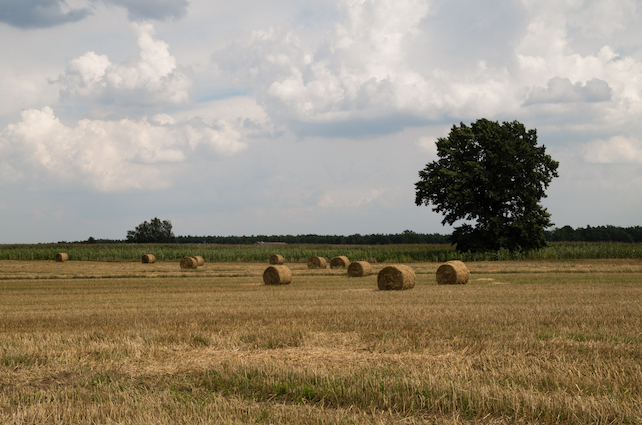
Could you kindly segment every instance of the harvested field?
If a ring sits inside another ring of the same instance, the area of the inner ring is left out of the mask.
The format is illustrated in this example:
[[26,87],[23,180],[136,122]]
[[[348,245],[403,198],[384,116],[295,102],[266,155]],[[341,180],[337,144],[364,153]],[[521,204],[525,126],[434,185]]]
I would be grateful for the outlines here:
[[367,424],[460,423],[642,423],[642,384],[642,263],[638,260],[609,260],[566,262],[468,262],[471,275],[467,285],[437,285],[435,274],[440,263],[412,263],[417,283],[412,291],[378,291],[376,275],[385,264],[373,263],[373,275],[357,279],[347,277],[345,270],[309,270],[304,262],[289,265],[296,285],[263,285],[264,263],[207,263],[196,270],[180,271],[175,261],[106,263],[67,261],[62,264],[52,261],[0,261],[0,424],[73,423],[126,423],[139,424],[208,423],[214,420],[223,423],[362,423]]

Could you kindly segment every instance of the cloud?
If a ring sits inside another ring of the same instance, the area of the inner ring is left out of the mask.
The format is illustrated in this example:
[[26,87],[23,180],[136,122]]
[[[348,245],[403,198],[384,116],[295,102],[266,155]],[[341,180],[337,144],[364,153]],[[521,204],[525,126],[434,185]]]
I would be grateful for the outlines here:
[[90,10],[86,8],[75,9],[69,8],[65,0],[3,0],[0,4],[0,21],[21,29],[27,29],[48,28],[68,23],[77,22],[92,14]]
[[592,44],[590,52],[582,54],[572,49],[571,44],[574,38],[583,38],[580,34],[569,34],[569,23],[589,28],[591,22],[586,14],[580,19],[578,14],[586,8],[599,3],[595,1],[585,2],[546,2],[524,1],[530,17],[525,35],[516,43],[514,52],[519,66],[514,72],[519,75],[519,79],[530,88],[530,97],[535,96],[537,101],[567,102],[586,101],[594,102],[612,99],[623,103],[640,102],[641,81],[639,77],[642,67],[633,55],[624,55],[617,52],[618,48],[608,44],[609,39],[600,39],[596,44]]
[[384,195],[388,188],[375,188],[363,189],[352,187],[345,187],[329,190],[327,190],[319,197],[318,206],[324,208],[356,208],[377,201]]
[[66,72],[55,81],[61,85],[61,97],[65,99],[74,96],[86,101],[96,101],[106,104],[131,104],[135,105],[166,104],[186,104],[189,100],[193,81],[177,66],[175,57],[170,54],[168,43],[154,38],[154,26],[148,23],[143,24],[132,24],[137,36],[140,53],[140,58],[132,63],[113,64],[107,56],[90,51],[68,62]]
[[[490,8],[470,5],[471,1],[435,2],[408,0],[342,0],[338,2],[336,25],[322,39],[307,37],[304,29],[288,30],[271,27],[255,30],[213,55],[213,59],[235,84],[254,94],[276,124],[285,125],[298,136],[358,137],[397,132],[402,128],[437,123],[473,120],[483,116],[492,119],[520,119],[531,114],[552,114],[568,123],[586,120],[586,113],[591,112],[607,121],[632,120],[642,110],[642,64],[631,54],[617,53],[618,45],[611,47],[606,39],[592,45],[589,53],[580,54],[571,48],[572,40],[591,28],[592,12],[609,8],[610,0],[550,2],[502,1]],[[610,16],[599,33],[614,34],[618,32],[618,17],[633,12],[632,3],[626,0]],[[543,105],[538,108],[526,108],[533,105]]]
[[518,105],[514,90],[506,81],[511,79],[504,68],[492,68],[482,60],[456,69],[440,69],[437,64],[416,60],[427,37],[421,23],[429,14],[428,2],[409,0],[402,1],[380,0],[368,1],[344,0],[338,3],[343,19],[336,24],[335,30],[318,45],[303,43],[295,33],[272,28],[254,31],[250,35],[231,44],[226,50],[216,53],[214,59],[222,70],[226,70],[238,85],[253,85],[257,96],[275,120],[289,123],[299,135],[332,135],[327,126],[339,126],[337,134],[369,134],[371,129],[387,117],[399,124],[390,131],[398,131],[405,125],[422,125],[428,120],[440,119],[452,115],[474,115],[492,112]]
[[30,109],[22,113],[22,121],[8,126],[0,135],[0,149],[4,161],[0,163],[0,175],[5,175],[15,168],[24,170],[22,178],[44,179],[70,184],[76,182],[95,190],[103,192],[113,192],[162,189],[172,185],[169,165],[188,162],[202,146],[206,151],[225,156],[233,155],[245,149],[246,145],[239,141],[241,134],[230,124],[221,121],[210,125],[196,119],[186,122],[176,122],[170,115],[163,114],[153,117],[150,123],[147,119],[135,120],[126,119],[110,121],[81,119],[74,127],[63,125],[48,106],[40,110]]
[[[71,8],[65,0],[1,0],[0,5],[0,21],[21,29],[30,29],[47,28],[80,21],[93,14],[92,10],[86,7],[80,8]],[[186,15],[189,4],[188,0],[88,0],[92,3],[102,2],[107,5],[119,6],[127,9],[129,19],[133,21],[179,19]]]
[[[37,105],[50,104],[58,99],[59,95],[58,90],[47,82],[47,71],[41,69],[19,72],[15,70],[8,70],[0,68],[0,100],[0,118],[4,115],[14,115],[22,109],[28,108]],[[0,128],[7,124],[5,121]]]
[[638,164],[642,163],[642,141],[636,138],[620,136],[614,136],[606,140],[598,139],[586,144],[583,148],[583,156],[586,162],[591,163],[623,164],[628,163]]
[[432,160],[437,158],[437,147],[436,145],[437,141],[437,137],[428,136],[426,137],[420,137],[418,141],[415,143],[419,150],[423,152],[428,154],[427,158]]
[[106,4],[111,4],[124,7],[128,10],[128,16],[130,20],[139,21],[150,19],[159,20],[164,20],[168,18],[178,19],[183,17],[187,12],[187,8],[189,4],[187,0],[101,0]]
[[635,0],[586,0],[573,5],[578,8],[569,16],[569,22],[570,26],[577,28],[581,31],[582,35],[589,38],[604,38],[612,35],[617,31],[624,29],[636,14],[636,4]]
[[611,100],[613,91],[606,81],[595,78],[588,81],[583,85],[579,82],[573,84],[569,78],[564,78],[556,77],[549,80],[546,88],[536,87],[532,90],[525,102],[524,105],[530,105],[540,103],[592,103],[603,102]]

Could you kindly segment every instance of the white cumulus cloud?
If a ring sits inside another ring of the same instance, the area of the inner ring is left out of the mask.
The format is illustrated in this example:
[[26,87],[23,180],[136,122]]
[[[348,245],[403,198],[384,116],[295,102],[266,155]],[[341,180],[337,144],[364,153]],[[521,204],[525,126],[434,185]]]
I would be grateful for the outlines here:
[[437,141],[436,137],[429,136],[425,136],[418,139],[415,144],[421,152],[428,154],[427,158],[432,160],[437,158],[437,147],[436,145]]
[[636,14],[636,0],[587,0],[580,2],[572,2],[572,6],[575,6],[576,11],[570,15],[569,24],[578,28],[585,37],[594,38],[612,36],[616,31],[621,30],[631,21]]
[[[585,29],[594,28],[588,12],[607,5],[608,1],[582,1],[538,2],[529,0],[524,2],[531,18],[525,33],[516,46],[515,52],[519,67],[517,72],[521,81],[531,89],[528,99],[524,99],[526,106],[539,103],[605,102],[598,107],[603,109],[603,115],[614,114],[619,116],[615,119],[629,119],[640,112],[642,104],[642,63],[637,60],[634,55],[624,55],[608,43],[608,39],[599,39],[593,53],[583,54],[573,50],[571,43],[573,37],[582,38],[577,34],[570,34],[568,29],[574,26]],[[573,114],[575,108],[569,107],[567,114]],[[602,32],[611,33],[611,29],[603,29]]]
[[[322,39],[309,40],[301,29],[287,31],[271,27],[259,29],[231,43],[228,48],[214,54],[214,59],[237,85],[250,87],[276,123],[284,123],[299,135],[351,135],[380,133],[382,122],[390,133],[405,127],[436,122],[488,118],[520,118],[533,112],[550,111],[573,118],[578,115],[577,104],[582,103],[596,115],[613,122],[619,119],[628,120],[642,111],[642,65],[633,54],[625,54],[609,44],[610,39],[593,41],[589,52],[578,53],[571,46],[575,38],[614,35],[624,26],[618,23],[622,16],[636,15],[636,5],[627,0],[615,6],[611,0],[561,1],[509,1],[487,10],[462,0],[455,4],[414,0],[340,0],[337,7],[338,18],[334,28]],[[594,28],[594,12],[609,10],[600,28]],[[474,12],[461,12],[470,5]],[[535,104],[533,111],[523,110]]]
[[376,201],[381,198],[387,190],[387,188],[371,188],[369,189],[353,188],[344,187],[331,190],[327,190],[320,196],[318,204],[319,207],[330,208],[354,208],[359,207],[365,204],[369,204]]
[[578,82],[574,84],[567,78],[562,78],[556,77],[549,80],[546,88],[536,87],[532,90],[524,105],[539,103],[567,103],[586,102],[591,103],[608,101],[611,100],[612,90],[605,81],[595,78],[588,81],[584,84]]
[[272,28],[262,31],[255,31],[246,38],[235,42],[225,51],[214,56],[222,69],[227,69],[239,84],[254,84],[257,88],[257,94],[272,114],[283,119],[316,124],[338,122],[349,120],[375,120],[380,116],[407,115],[418,117],[422,120],[441,117],[445,115],[497,110],[505,104],[517,105],[515,95],[505,82],[509,78],[504,68],[493,68],[483,61],[455,70],[441,70],[434,64],[428,66],[414,56],[425,42],[426,34],[420,25],[429,12],[429,2],[413,0],[392,1],[386,0],[363,1],[343,0],[339,5],[343,18],[319,45],[303,44],[295,33]]
[[105,103],[128,104],[186,104],[190,99],[192,81],[178,66],[175,57],[170,54],[168,43],[154,38],[154,27],[151,23],[131,24],[137,36],[141,56],[132,63],[112,63],[107,56],[91,51],[69,61],[65,74],[60,76],[57,81],[61,86],[61,96],[65,98],[74,95],[83,100],[95,100]]
[[60,122],[50,107],[46,107],[41,110],[32,109],[22,112],[22,122],[9,125],[0,135],[0,148],[4,161],[0,162],[0,175],[8,173],[17,166],[24,172],[22,177],[43,177],[67,183],[79,182],[83,185],[99,191],[112,192],[145,189],[160,189],[172,185],[171,176],[166,172],[168,164],[186,162],[196,149],[202,146],[220,155],[232,155],[245,149],[246,145],[239,141],[241,134],[230,124],[221,121],[210,125],[198,120],[177,123],[170,115],[162,114],[153,117],[151,122],[144,118],[139,120],[124,119],[111,121],[82,119],[74,126],[67,126]]
[[583,148],[583,155],[586,162],[593,163],[634,163],[638,164],[642,163],[642,141],[633,137],[626,137],[618,135],[612,137],[607,140],[598,139],[586,144]]

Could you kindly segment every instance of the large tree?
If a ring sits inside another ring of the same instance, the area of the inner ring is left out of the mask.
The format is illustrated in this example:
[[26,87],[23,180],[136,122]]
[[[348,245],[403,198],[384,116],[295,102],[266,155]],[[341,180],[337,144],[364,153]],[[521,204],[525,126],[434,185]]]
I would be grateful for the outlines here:
[[127,242],[140,243],[169,243],[174,242],[175,237],[172,231],[172,223],[168,220],[161,221],[159,218],[154,218],[149,223],[146,221],[137,226],[133,231],[131,230],[127,232]]
[[501,249],[518,250],[536,249],[546,245],[544,229],[551,226],[550,215],[539,203],[553,177],[558,177],[557,170],[559,163],[546,154],[544,146],[537,146],[537,134],[535,128],[527,131],[524,125],[516,121],[501,124],[480,118],[469,127],[461,123],[459,127],[453,126],[447,138],[439,138],[436,144],[438,159],[426,165],[425,169],[419,172],[420,179],[416,184],[416,205],[433,205],[433,211],[444,214],[443,224],[452,225],[461,220],[475,222],[455,228],[451,239],[458,251],[492,251]]

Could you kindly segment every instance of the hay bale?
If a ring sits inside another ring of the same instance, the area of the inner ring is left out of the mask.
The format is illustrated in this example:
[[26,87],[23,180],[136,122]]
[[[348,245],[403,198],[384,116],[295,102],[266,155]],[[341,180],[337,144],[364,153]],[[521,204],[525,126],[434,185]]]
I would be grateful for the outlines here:
[[362,277],[371,275],[373,270],[372,266],[369,262],[363,261],[356,261],[350,263],[347,269],[348,277]]
[[444,284],[466,284],[469,279],[470,273],[465,264],[461,261],[453,260],[445,263],[440,266],[437,271],[436,274],[437,283],[441,285]]
[[350,263],[349,259],[345,256],[339,256],[332,258],[330,261],[330,266],[332,269],[339,268],[346,268],[348,267]]
[[281,265],[274,265],[268,267],[263,274],[263,280],[266,285],[275,285],[290,284],[292,279],[292,274],[290,270],[287,266]]
[[180,268],[183,269],[196,269],[198,265],[198,262],[196,258],[192,257],[184,257],[180,262]]
[[204,260],[202,256],[194,256],[193,259],[194,257],[197,261],[197,266],[203,266],[204,264]]
[[308,263],[308,269],[323,269],[327,268],[327,261],[324,257],[313,256],[309,258]]
[[67,253],[57,253],[55,257],[55,261],[57,262],[61,262],[68,261],[69,258]]
[[269,257],[269,264],[274,265],[283,265],[284,263],[284,257],[281,255],[278,254],[274,254]]
[[415,285],[416,279],[414,270],[408,266],[404,265],[394,265],[392,266],[387,266],[380,271],[377,278],[378,288],[381,290],[399,290],[412,289]]
[[156,260],[154,255],[152,254],[144,254],[142,257],[142,263],[155,263]]

